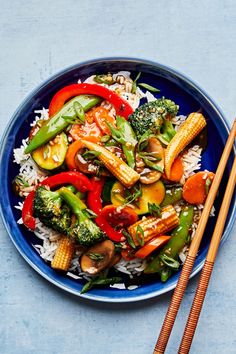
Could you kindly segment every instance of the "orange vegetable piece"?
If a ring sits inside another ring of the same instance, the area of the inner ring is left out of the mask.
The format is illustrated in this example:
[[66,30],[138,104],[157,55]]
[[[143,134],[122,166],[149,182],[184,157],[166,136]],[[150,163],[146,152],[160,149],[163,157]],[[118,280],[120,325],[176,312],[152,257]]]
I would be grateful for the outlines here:
[[181,179],[183,175],[184,171],[183,164],[182,160],[180,156],[178,156],[174,161],[171,167],[169,180],[175,182],[179,182]]
[[86,120],[84,124],[82,125],[78,124],[74,124],[69,132],[73,139],[76,140],[85,139],[97,143],[95,142],[99,142],[103,134],[95,122],[93,122],[91,123]]
[[67,151],[65,161],[67,166],[70,170],[74,170],[78,169],[76,167],[75,160],[75,156],[78,151],[79,150],[84,147],[80,140],[76,140],[78,141],[75,141],[71,144],[69,146]]
[[212,181],[214,177],[214,173],[213,172],[205,171],[201,171],[188,178],[184,185],[183,189],[183,193],[182,195],[184,200],[191,204],[202,204],[204,203],[207,196],[206,186],[206,182],[208,178]]
[[[178,182],[180,181],[183,175],[184,171],[183,163],[181,158],[179,155],[174,161],[171,167],[170,174],[169,178],[168,179],[169,181]],[[167,180],[167,177],[165,173],[161,176],[166,180]]]
[[153,238],[135,253],[135,257],[140,258],[145,258],[155,250],[160,247],[167,243],[171,236],[163,235],[161,235]]
[[93,117],[94,120],[97,125],[104,134],[109,135],[110,135],[110,130],[107,125],[106,122],[108,122],[115,126],[115,118],[109,114],[109,111],[103,107],[99,106],[100,107],[96,107],[90,110],[90,117]]

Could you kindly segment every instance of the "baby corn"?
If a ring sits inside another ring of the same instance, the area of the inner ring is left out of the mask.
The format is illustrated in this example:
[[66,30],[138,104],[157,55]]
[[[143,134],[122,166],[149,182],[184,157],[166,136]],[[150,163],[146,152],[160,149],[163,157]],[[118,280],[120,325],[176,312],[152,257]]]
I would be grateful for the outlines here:
[[139,174],[130,167],[121,159],[102,146],[89,141],[83,140],[82,141],[82,142],[88,149],[93,150],[100,153],[100,155],[98,155],[98,158],[105,166],[123,185],[128,188],[132,187],[139,179],[140,178]]
[[178,215],[172,205],[163,208],[161,212],[161,217],[150,216],[144,219],[137,222],[129,227],[128,230],[136,246],[141,245],[147,242],[155,236],[162,234],[164,234],[172,229],[178,225],[179,221]]
[[170,142],[167,147],[165,154],[165,172],[168,179],[170,176],[171,167],[175,159],[184,148],[193,140],[206,125],[206,121],[204,117],[201,113],[191,113],[175,135]]
[[59,240],[59,245],[57,249],[54,257],[51,263],[52,268],[59,271],[68,271],[69,268],[74,254],[75,248],[74,242],[72,240],[65,236],[64,236]]

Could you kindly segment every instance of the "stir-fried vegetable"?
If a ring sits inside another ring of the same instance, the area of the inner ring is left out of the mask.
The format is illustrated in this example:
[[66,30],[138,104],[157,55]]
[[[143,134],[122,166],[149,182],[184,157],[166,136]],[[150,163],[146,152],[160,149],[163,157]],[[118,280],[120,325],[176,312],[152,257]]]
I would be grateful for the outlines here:
[[[163,97],[163,98],[157,100],[152,102],[147,103],[141,106],[137,109],[135,111],[129,118],[129,120],[134,130],[138,137],[142,136],[142,135],[148,131],[150,131],[155,134],[160,134],[160,130],[164,121],[170,119],[176,115],[179,107],[172,101]],[[173,135],[172,128],[171,130]]]
[[161,235],[153,238],[142,247],[135,253],[135,257],[140,258],[145,258],[150,255],[150,254],[156,250],[161,247],[169,241],[170,237],[170,236],[165,235]]
[[138,173],[136,172],[130,167],[121,159],[116,156],[107,149],[97,144],[83,140],[82,142],[88,149],[100,152],[100,154],[98,157],[99,160],[102,161],[106,168],[119,180],[127,187],[129,188],[133,185],[138,181],[140,177]]
[[106,268],[110,266],[108,265],[112,262],[114,255],[115,257],[115,247],[113,242],[109,240],[105,240],[105,241],[98,243],[90,248],[82,255],[81,259],[80,264],[82,271],[87,273],[90,275],[95,275],[97,274]]
[[39,147],[32,152],[32,157],[39,167],[46,170],[54,170],[60,167],[64,162],[66,155],[68,147],[68,142],[67,137],[65,133],[61,133],[48,143]]
[[115,128],[108,122],[107,123],[110,129],[112,137],[118,142],[122,145],[122,148],[126,158],[127,162],[127,164],[132,168],[136,167],[135,166],[135,149],[137,142],[137,140],[133,130],[131,126],[127,120],[120,116],[116,116],[116,121],[117,129]]
[[88,247],[97,243],[102,240],[106,237],[105,233],[92,221],[86,212],[86,210],[83,203],[78,196],[74,195],[68,188],[62,187],[60,190],[60,194],[61,196],[72,211],[76,218],[76,222],[69,227],[66,232],[69,237],[76,240],[80,245]]
[[75,249],[75,245],[74,241],[65,236],[64,236],[60,239],[59,244],[54,257],[51,263],[51,267],[56,270],[64,272],[68,271],[69,268],[74,255]]
[[183,199],[189,203],[192,204],[202,204],[204,203],[208,193],[208,191],[214,177],[214,173],[206,171],[201,171],[203,172],[199,172],[192,176],[188,178],[184,185],[183,190]]
[[172,205],[178,202],[182,199],[182,187],[174,186],[175,187],[167,188],[166,190],[165,197],[161,204],[161,206],[166,206],[171,204]]
[[170,177],[171,167],[173,163],[176,158],[183,150],[199,133],[206,125],[206,121],[204,117],[201,113],[191,113],[183,124],[180,128],[167,147],[165,154],[165,172],[168,179]]
[[134,224],[129,227],[128,230],[129,233],[132,237],[135,245],[142,245],[139,239],[143,240],[143,244],[147,242],[155,236],[159,235],[164,234],[172,229],[178,225],[179,219],[177,214],[173,206],[169,205],[169,206],[163,208],[161,212],[161,217],[157,217],[151,216],[147,217],[143,220],[141,220]]
[[179,220],[179,224],[176,228],[172,233],[170,239],[166,245],[154,259],[148,264],[144,271],[145,274],[154,273],[160,273],[162,281],[166,281],[171,274],[171,267],[173,270],[173,264],[178,266],[180,265],[176,262],[179,253],[183,248],[189,241],[189,231],[193,220],[194,210],[193,206],[185,206],[181,212]]
[[116,114],[127,118],[133,111],[132,107],[122,98],[115,93],[115,92],[108,89],[104,87],[94,84],[90,84],[84,83],[82,84],[73,84],[65,87],[58,91],[53,97],[50,104],[49,108],[49,112],[50,116],[51,116],[58,112],[63,106],[67,100],[75,96],[80,95],[95,95],[103,98],[108,101],[114,106],[116,110]]
[[111,192],[111,201],[113,205],[117,206],[121,206],[128,205],[132,207],[135,212],[139,215],[147,214],[149,210],[149,203],[153,204],[161,204],[165,196],[165,187],[162,181],[158,181],[152,184],[136,186],[130,190],[128,190],[119,182],[114,183]]
[[68,125],[75,123],[79,117],[78,118],[78,113],[76,109],[76,103],[80,104],[85,112],[87,111],[102,101],[100,98],[95,96],[88,96],[82,95],[74,98],[63,106],[61,108],[59,111],[55,112],[55,115],[45,123],[33,137],[29,144],[25,150],[25,154],[30,153],[40,146],[45,144],[54,138],[60,133],[68,127]]

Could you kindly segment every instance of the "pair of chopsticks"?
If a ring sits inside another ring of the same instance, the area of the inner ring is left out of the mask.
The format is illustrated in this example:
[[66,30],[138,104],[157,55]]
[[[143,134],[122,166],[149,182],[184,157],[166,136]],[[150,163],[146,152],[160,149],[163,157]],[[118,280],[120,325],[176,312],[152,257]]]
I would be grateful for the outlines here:
[[[236,119],[234,122],[219,163],[213,182],[206,200],[204,208],[194,237],[192,241],[176,287],[174,292],[155,347],[153,354],[163,354],[165,351],[176,317],[192,270],[203,235],[209,216],[214,201],[219,188],[222,177],[230,154],[233,147],[236,134]],[[211,275],[226,220],[236,181],[236,156],[234,161],[228,182],[222,203],[209,248],[195,295],[178,352],[180,354],[188,354],[190,349],[201,311]]]

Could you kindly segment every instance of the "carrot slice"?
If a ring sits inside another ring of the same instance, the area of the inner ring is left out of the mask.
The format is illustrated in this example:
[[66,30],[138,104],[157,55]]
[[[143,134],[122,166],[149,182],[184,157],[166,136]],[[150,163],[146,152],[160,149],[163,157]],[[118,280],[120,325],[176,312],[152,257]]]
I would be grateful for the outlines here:
[[140,258],[145,258],[151,253],[158,248],[162,246],[167,243],[171,236],[163,235],[159,236],[158,236],[152,239],[141,248],[135,253],[135,257]]
[[90,123],[87,119],[83,125],[78,124],[74,124],[70,130],[70,134],[74,140],[79,140],[84,138],[85,139],[91,141],[95,143],[99,142],[103,134],[95,122]]
[[74,170],[78,169],[76,167],[75,160],[75,156],[78,151],[79,150],[84,147],[80,140],[76,140],[78,141],[74,141],[71,145],[70,144],[67,151],[65,161],[67,166],[70,170]]
[[90,111],[90,115],[92,115],[97,125],[104,134],[109,135],[110,135],[110,130],[107,125],[106,122],[108,122],[115,126],[115,118],[110,115],[108,110],[103,107],[99,106],[94,108]]
[[211,183],[214,177],[214,173],[213,172],[205,171],[201,171],[188,178],[184,185],[183,189],[183,193],[182,195],[184,200],[191,204],[202,204],[204,203],[207,196],[207,188],[206,183],[208,179],[209,179]]
[[169,178],[168,179],[165,173],[161,176],[166,180],[167,180],[175,182],[179,182],[181,179],[183,175],[184,171],[183,163],[181,158],[179,155],[174,161],[171,167],[170,174]]
[[182,160],[180,156],[178,156],[174,161],[171,167],[169,180],[175,182],[179,182],[181,179],[183,175],[184,171],[183,164]]

